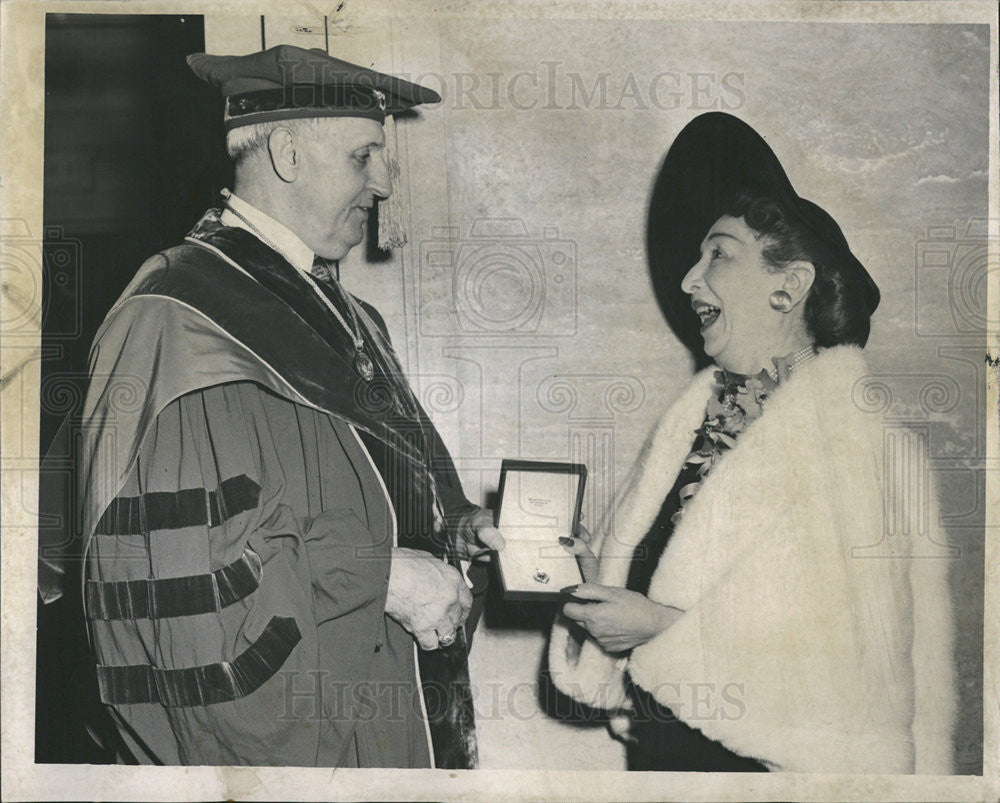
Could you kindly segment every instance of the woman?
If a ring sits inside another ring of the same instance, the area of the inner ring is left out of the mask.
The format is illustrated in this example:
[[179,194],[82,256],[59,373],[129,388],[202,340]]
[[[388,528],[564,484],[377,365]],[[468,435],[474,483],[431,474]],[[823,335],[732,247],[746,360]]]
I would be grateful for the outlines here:
[[951,771],[951,732],[955,698],[946,561],[910,558],[940,555],[943,537],[931,489],[931,515],[911,521],[904,466],[885,462],[881,422],[861,411],[853,399],[866,370],[861,353],[880,294],[829,214],[796,195],[772,151],[753,130],[729,114],[713,113],[695,119],[681,132],[664,161],[650,223],[669,229],[670,258],[689,260],[680,287],[697,317],[705,353],[715,364],[699,373],[653,430],[600,535],[592,543],[598,562],[579,538],[566,548],[579,555],[587,582],[571,589],[550,643],[550,671],[557,688],[590,705],[629,714],[629,768],[651,770],[944,773]]

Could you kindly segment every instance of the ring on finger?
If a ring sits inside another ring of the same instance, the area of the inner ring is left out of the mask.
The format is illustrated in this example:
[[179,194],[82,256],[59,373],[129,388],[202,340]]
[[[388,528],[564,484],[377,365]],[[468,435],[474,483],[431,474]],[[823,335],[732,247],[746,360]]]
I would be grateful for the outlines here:
[[457,631],[452,631],[451,635],[445,636],[438,635],[439,645],[445,647],[450,646],[456,640]]

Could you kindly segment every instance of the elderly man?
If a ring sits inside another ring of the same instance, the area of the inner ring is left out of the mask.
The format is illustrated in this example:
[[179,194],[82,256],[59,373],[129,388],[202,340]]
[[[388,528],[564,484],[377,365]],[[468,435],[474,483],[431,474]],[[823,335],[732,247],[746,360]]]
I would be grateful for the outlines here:
[[[226,96],[227,147],[235,163],[235,184],[222,209],[209,210],[182,243],[148,259],[104,322],[93,345],[83,452],[85,603],[97,657],[101,699],[112,708],[124,740],[140,761],[157,763],[419,767],[473,767],[476,751],[463,629],[473,600],[459,560],[503,543],[488,513],[466,501],[449,455],[405,379],[378,312],[347,293],[338,281],[337,261],[363,240],[372,204],[391,192],[383,131],[384,116],[440,98],[428,89],[331,58],[322,52],[281,46],[245,57],[190,56],[189,66]],[[121,398],[122,385],[143,388],[136,399]]]

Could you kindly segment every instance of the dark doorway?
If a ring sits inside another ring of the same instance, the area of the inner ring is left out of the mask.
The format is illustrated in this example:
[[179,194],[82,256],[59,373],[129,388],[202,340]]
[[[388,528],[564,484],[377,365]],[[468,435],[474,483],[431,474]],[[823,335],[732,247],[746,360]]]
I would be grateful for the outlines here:
[[[85,394],[89,345],[105,315],[144,260],[165,247],[179,242],[231,178],[223,143],[221,99],[189,71],[184,56],[204,50],[204,24],[201,16],[49,14],[46,19],[44,180],[43,357],[41,368],[40,452],[45,455],[61,425],[79,414]],[[35,756],[38,763],[104,763],[121,759],[109,717],[100,702],[80,604],[79,571],[60,600],[38,607]],[[53,500],[40,499],[39,511],[53,510]],[[60,521],[72,522],[68,512]]]

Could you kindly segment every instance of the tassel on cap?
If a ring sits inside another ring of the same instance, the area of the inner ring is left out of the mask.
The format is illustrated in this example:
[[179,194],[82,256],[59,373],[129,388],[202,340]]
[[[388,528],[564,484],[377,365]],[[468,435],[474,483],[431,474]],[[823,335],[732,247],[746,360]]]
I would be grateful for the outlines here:
[[402,189],[401,170],[398,158],[398,144],[395,119],[387,116],[384,123],[385,139],[385,152],[392,192],[389,198],[380,200],[378,207],[378,247],[383,250],[401,247],[407,243],[407,237],[403,223],[405,212]]

